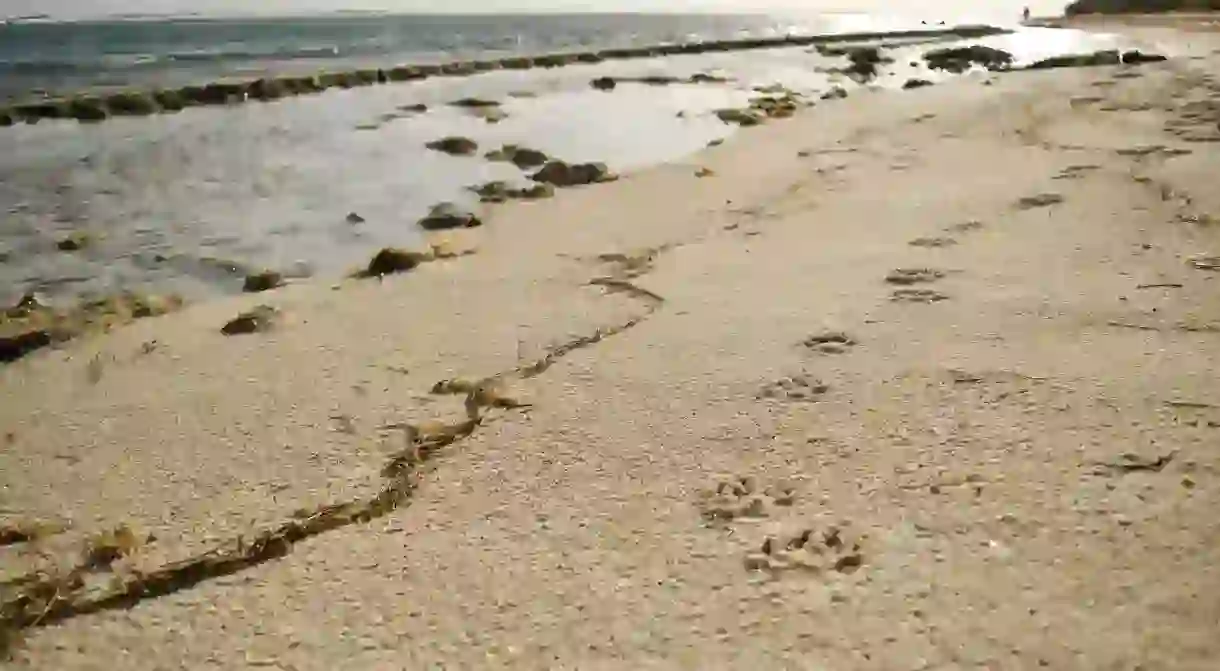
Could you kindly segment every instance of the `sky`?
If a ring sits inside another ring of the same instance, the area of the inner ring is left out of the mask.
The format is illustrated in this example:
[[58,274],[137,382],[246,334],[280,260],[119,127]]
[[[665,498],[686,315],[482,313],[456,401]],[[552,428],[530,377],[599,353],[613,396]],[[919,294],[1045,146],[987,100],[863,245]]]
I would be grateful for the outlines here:
[[728,11],[761,12],[769,9],[808,12],[831,11],[851,11],[910,14],[949,17],[979,11],[981,6],[988,12],[1017,15],[1026,4],[1035,15],[1058,14],[1068,0],[911,0],[904,2],[877,0],[355,0],[348,2],[332,0],[110,0],[0,0],[0,17],[36,14],[47,14],[59,18],[78,18],[120,13],[189,13],[229,15],[256,13],[278,14],[307,13],[345,9],[370,9],[409,12],[505,12],[518,11],[693,12]]

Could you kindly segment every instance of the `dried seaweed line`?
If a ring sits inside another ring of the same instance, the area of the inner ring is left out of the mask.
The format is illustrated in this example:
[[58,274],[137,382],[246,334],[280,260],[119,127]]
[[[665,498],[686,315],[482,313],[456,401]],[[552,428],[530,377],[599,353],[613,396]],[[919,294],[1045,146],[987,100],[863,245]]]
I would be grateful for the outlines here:
[[[471,436],[483,420],[474,391],[467,397],[468,419],[431,435],[410,434],[408,447],[389,458],[381,473],[389,483],[371,500],[331,504],[303,518],[286,521],[246,541],[240,538],[206,553],[166,565],[148,573],[137,573],[133,579],[118,581],[111,588],[93,597],[75,596],[84,585],[83,577],[94,568],[87,562],[64,575],[36,575],[10,582],[21,587],[19,594],[0,603],[0,660],[8,657],[25,629],[51,625],[74,617],[119,609],[129,609],[142,601],[172,594],[215,578],[227,576],[288,555],[296,543],[336,529],[385,516],[405,504],[415,490],[421,468],[442,449]],[[537,377],[567,355],[635,327],[651,316],[665,299],[637,287],[638,295],[652,296],[648,312],[609,328],[599,328],[592,334],[563,343],[532,364],[512,371],[524,379]]]

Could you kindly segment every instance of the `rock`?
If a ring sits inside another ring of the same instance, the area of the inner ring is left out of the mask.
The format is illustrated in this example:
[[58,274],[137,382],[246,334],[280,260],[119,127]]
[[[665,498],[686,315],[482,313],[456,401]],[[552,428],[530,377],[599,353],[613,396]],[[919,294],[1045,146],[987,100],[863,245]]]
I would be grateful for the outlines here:
[[370,85],[378,83],[384,83],[386,79],[385,73],[378,69],[363,69],[352,73],[356,82],[360,85]]
[[160,298],[128,293],[84,303],[65,310],[59,310],[45,304],[32,294],[26,294],[19,303],[0,314],[0,362],[10,362],[38,349],[73,338],[88,331],[108,329],[138,319],[160,315],[180,307],[181,301],[174,297]]
[[474,74],[477,70],[473,62],[459,61],[461,62],[454,62],[441,65],[440,69],[442,75],[451,76],[468,76]]
[[768,117],[775,118],[787,118],[794,114],[800,102],[793,94],[789,93],[781,97],[771,96],[763,96],[755,98],[750,101],[750,108],[761,112]]
[[502,59],[499,62],[502,68],[506,69],[521,70],[533,68],[534,64],[532,59],[523,57],[513,57]]
[[1118,50],[1107,50],[1086,54],[1057,56],[1037,61],[1024,69],[1037,70],[1071,67],[1085,67],[1111,65],[1117,65],[1122,61]]
[[245,278],[243,286],[243,291],[249,293],[256,293],[271,290],[285,285],[283,275],[274,271],[267,270],[249,275]]
[[1167,57],[1159,54],[1146,54],[1138,50],[1131,50],[1123,52],[1120,59],[1122,64],[1136,64],[1167,61]]
[[352,212],[347,215],[345,219],[347,223],[352,224],[356,224],[363,223],[367,220],[357,213]]
[[229,336],[243,334],[248,334],[271,331],[279,320],[279,311],[269,305],[259,305],[248,311],[240,314],[235,318],[226,323],[221,330],[223,334]]
[[394,82],[409,81],[427,78],[427,75],[418,68],[409,66],[401,66],[390,69],[387,73],[388,80]]
[[304,94],[321,92],[323,88],[317,76],[296,76],[294,77],[282,77],[279,81],[287,94]]
[[153,99],[160,107],[164,112],[174,112],[182,110],[189,105],[189,101],[185,98],[181,92],[176,90],[157,90],[152,93]]
[[677,77],[666,75],[647,75],[639,77],[621,78],[622,81],[627,81],[656,86],[670,85],[681,81]]
[[718,138],[712,140],[707,143],[707,147],[715,147],[723,144],[724,140],[722,138]]
[[122,116],[123,115],[136,116],[156,113],[160,109],[150,95],[134,92],[122,92],[110,95],[106,99],[106,108],[114,115]]
[[458,136],[451,136],[427,143],[426,147],[430,149],[443,152],[452,155],[460,155],[464,156],[473,154],[477,151],[478,147],[476,142],[467,138]]
[[253,99],[265,101],[274,100],[284,97],[291,94],[285,85],[283,81],[271,78],[264,78],[252,81],[247,90],[248,97]]
[[418,251],[387,247],[382,249],[372,258],[363,274],[370,277],[374,277],[409,271],[421,264],[432,259],[431,254]]
[[68,105],[68,109],[69,115],[78,120],[84,122],[92,122],[101,121],[107,119],[109,115],[104,103],[98,98],[77,98],[70,101]]
[[190,86],[182,88],[179,92],[185,101],[189,103],[207,105],[220,105],[244,101],[246,97],[246,89],[244,84],[232,83],[213,83],[202,87]]
[[453,101],[448,104],[452,106],[469,109],[472,108],[479,108],[498,107],[501,103],[498,101],[475,98],[468,97]]
[[506,119],[509,115],[505,111],[498,107],[482,107],[480,108],[474,108],[470,110],[473,115],[481,118],[489,124],[494,124]]
[[508,186],[506,182],[502,181],[492,181],[478,186],[466,187],[470,190],[480,196],[481,202],[492,203],[500,203],[505,202],[508,198]]
[[455,203],[443,202],[436,205],[430,210],[429,214],[419,221],[417,225],[426,230],[444,230],[456,228],[468,228],[481,226],[482,222],[477,216],[470,212],[459,208]]
[[486,159],[492,161],[505,161],[510,162],[521,169],[527,169],[542,166],[548,161],[549,157],[543,152],[508,143],[499,149],[484,154]]
[[354,73],[326,73],[319,76],[319,82],[323,88],[352,88],[361,85],[361,83]]
[[56,244],[57,248],[62,251],[78,251],[88,246],[91,242],[91,237],[86,232],[76,231],[58,240]]
[[553,54],[534,58],[534,65],[537,67],[560,67],[577,62],[575,55],[571,54]]
[[845,71],[856,78],[866,80],[874,78],[877,73],[877,66],[883,63],[892,62],[890,58],[883,57],[878,47],[855,47],[848,50],[847,56],[850,62],[849,66]]
[[590,85],[595,89],[605,91],[615,90],[617,83],[613,77],[605,76],[591,80]]
[[594,64],[603,62],[604,60],[601,55],[593,52],[585,52],[574,55],[576,62],[583,63]]
[[62,103],[53,101],[45,102],[21,104],[14,108],[17,117],[27,123],[36,123],[42,119],[57,119],[69,117],[67,106]]
[[696,73],[688,78],[688,83],[726,83],[730,80],[725,77],[702,73]]
[[712,169],[705,167],[700,167],[695,173],[696,178],[703,178],[713,176],[716,174]]
[[731,123],[746,127],[758,125],[762,123],[762,119],[757,112],[751,110],[731,108],[717,110],[715,113],[720,120],[726,123]]
[[971,46],[936,49],[926,52],[923,57],[929,68],[946,70],[955,73],[961,73],[971,68],[974,63],[992,71],[1009,69],[1013,60],[1012,54],[1002,50],[980,45],[969,45]]
[[913,78],[907,80],[903,85],[902,89],[907,90],[925,87],[934,85],[932,82],[924,79]]
[[557,187],[568,187],[610,181],[613,177],[605,164],[599,163],[569,164],[559,160],[550,160],[531,178],[536,182],[551,184]]
[[512,198],[531,200],[543,199],[553,197],[555,190],[553,185],[545,183],[537,183],[525,188],[509,190],[507,195]]
[[839,86],[834,86],[826,92],[821,95],[821,100],[833,100],[846,98],[848,94],[846,90]]

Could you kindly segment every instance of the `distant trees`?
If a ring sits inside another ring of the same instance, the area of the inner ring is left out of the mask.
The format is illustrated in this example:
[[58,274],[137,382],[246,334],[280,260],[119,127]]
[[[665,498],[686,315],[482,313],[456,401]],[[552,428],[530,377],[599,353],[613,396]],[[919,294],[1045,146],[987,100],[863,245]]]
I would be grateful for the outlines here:
[[1160,13],[1174,11],[1199,11],[1220,10],[1220,0],[1077,0],[1066,7],[1065,14],[1069,16],[1084,14],[1150,13]]

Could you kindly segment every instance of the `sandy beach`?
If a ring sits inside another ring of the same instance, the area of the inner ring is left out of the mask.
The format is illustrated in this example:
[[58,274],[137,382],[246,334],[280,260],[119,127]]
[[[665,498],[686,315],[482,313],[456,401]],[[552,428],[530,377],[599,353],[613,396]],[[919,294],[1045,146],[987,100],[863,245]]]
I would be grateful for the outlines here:
[[[382,278],[303,282],[270,292],[209,301],[39,352],[0,368],[0,582],[13,669],[242,669],[1136,669],[1213,670],[1220,656],[1220,451],[1220,191],[1220,32],[1110,21],[1104,25],[1173,55],[1163,63],[972,75],[906,92],[860,91],[742,131],[686,160],[490,210],[482,226],[432,238],[455,253]],[[259,305],[269,305],[266,330],[226,336],[223,325]]]

